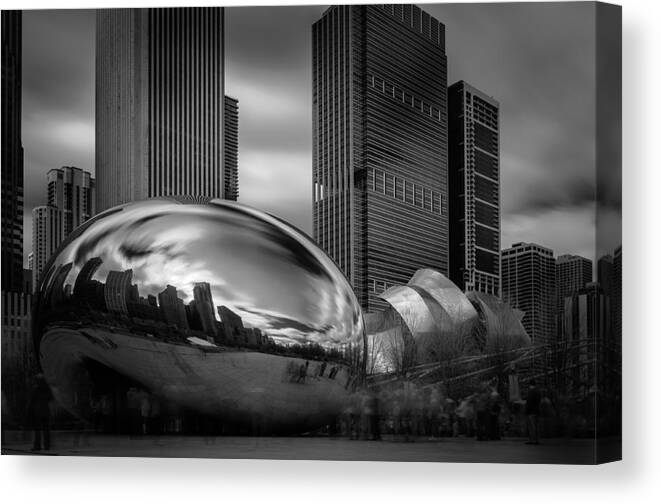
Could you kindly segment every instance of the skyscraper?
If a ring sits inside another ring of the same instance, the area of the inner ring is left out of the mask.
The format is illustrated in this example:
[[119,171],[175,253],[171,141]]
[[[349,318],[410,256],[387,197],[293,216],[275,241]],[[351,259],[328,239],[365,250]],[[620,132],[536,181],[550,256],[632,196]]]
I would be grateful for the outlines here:
[[63,233],[65,237],[85,221],[95,214],[95,180],[90,173],[76,167],[65,166],[59,169],[51,169],[47,175],[48,180],[47,197],[48,205],[59,208],[63,211]]
[[32,274],[33,278],[33,287],[38,289],[38,282],[48,260],[62,242],[75,228],[95,214],[95,180],[91,177],[90,173],[79,168],[66,166],[59,169],[51,169],[47,175],[47,205],[33,208],[33,236],[32,240],[33,262]]
[[165,289],[157,295],[161,314],[166,323],[178,326],[181,329],[188,329],[188,325],[185,307],[182,299],[178,297],[176,288],[171,285],[167,285]]
[[2,10],[1,16],[2,40],[1,113],[2,117],[1,162],[1,236],[1,291],[21,292],[23,273],[23,190],[24,183],[23,154],[21,130],[22,92],[22,12]]
[[585,287],[586,284],[592,282],[592,272],[593,266],[591,260],[577,255],[564,254],[557,257],[556,262],[556,295],[559,314],[563,311],[564,302],[564,298],[569,297]]
[[238,100],[229,96],[224,96],[225,104],[224,149],[224,195],[225,199],[236,201],[239,194],[238,171]]
[[199,315],[202,331],[207,334],[207,336],[215,338],[218,334],[218,329],[216,323],[215,313],[212,296],[209,283],[205,282],[197,282],[194,286],[193,291],[196,311]]
[[124,271],[110,271],[107,276],[104,290],[105,304],[108,311],[121,314],[128,315],[128,303],[131,299],[131,283],[133,271],[131,269]]
[[502,275],[502,299],[513,307],[525,312],[522,322],[533,343],[538,344],[551,343],[555,341],[556,333],[555,261],[552,250],[533,243],[516,243],[510,248],[502,251],[501,259]]
[[223,8],[195,8],[107,9],[97,10],[96,31],[96,148],[97,210],[102,211],[115,205],[154,196],[175,195],[224,197],[223,156],[224,107],[224,53]]
[[313,236],[317,243],[329,254],[348,277],[363,309],[370,311],[386,305],[377,295],[392,285],[405,284],[418,268],[429,267],[448,273],[447,149],[447,84],[444,25],[414,5],[370,5],[366,6],[331,6],[313,26],[312,46],[313,78]]
[[44,269],[49,259],[63,240],[64,236],[63,213],[62,209],[51,206],[39,206],[34,208],[32,212],[33,224],[32,248],[33,256],[33,266],[32,270],[33,280],[32,284],[35,291],[39,289],[39,282]]
[[450,261],[450,279],[463,290],[484,292],[496,296],[500,295],[500,175],[499,144],[499,105],[497,101],[463,81],[459,81],[448,88],[449,179]]
[[562,333],[563,339],[575,345],[578,350],[567,354],[569,360],[568,367],[573,370],[572,375],[574,382],[574,387],[585,393],[593,387],[596,379],[600,379],[604,372],[597,373],[597,365],[604,366],[602,349],[606,343],[610,342],[611,322],[610,300],[598,283],[590,282],[588,284],[563,299]]

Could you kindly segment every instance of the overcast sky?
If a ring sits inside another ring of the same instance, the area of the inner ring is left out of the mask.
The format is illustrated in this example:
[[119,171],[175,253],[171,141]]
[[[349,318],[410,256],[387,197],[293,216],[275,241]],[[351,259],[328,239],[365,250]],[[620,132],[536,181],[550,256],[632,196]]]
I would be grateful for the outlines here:
[[[553,249],[556,254],[573,253],[595,258],[595,27],[593,3],[526,3],[496,4],[427,4],[424,9],[445,24],[449,84],[462,79],[497,99],[501,107],[501,154],[502,242],[504,248],[518,241],[533,241]],[[226,8],[226,93],[239,99],[239,201],[274,213],[311,234],[311,26],[322,14],[324,6]],[[25,255],[31,250],[31,208],[46,202],[46,171],[65,165],[73,165],[94,172],[94,42],[95,16],[92,10],[26,11],[23,20],[23,142],[25,153]],[[600,224],[612,222],[613,233],[603,240],[598,256],[620,244],[620,178],[616,168],[601,167],[600,173],[614,174],[607,187],[608,203],[600,212]]]

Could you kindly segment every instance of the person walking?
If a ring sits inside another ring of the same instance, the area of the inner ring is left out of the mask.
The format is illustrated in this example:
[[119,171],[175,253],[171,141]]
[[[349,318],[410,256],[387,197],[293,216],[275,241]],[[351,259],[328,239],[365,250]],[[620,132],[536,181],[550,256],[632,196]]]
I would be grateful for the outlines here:
[[536,386],[536,382],[533,378],[530,382],[528,392],[525,409],[527,419],[528,435],[529,438],[526,444],[539,444],[538,429],[538,425],[540,408],[541,396],[539,391]]

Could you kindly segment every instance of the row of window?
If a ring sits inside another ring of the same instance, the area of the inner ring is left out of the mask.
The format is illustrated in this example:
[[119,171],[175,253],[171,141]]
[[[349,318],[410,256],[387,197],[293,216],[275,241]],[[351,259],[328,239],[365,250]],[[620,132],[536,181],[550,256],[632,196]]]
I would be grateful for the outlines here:
[[371,168],[368,172],[368,188],[375,192],[382,194],[431,212],[443,215],[444,201],[444,195],[420,184],[414,183],[402,177],[393,175],[382,170]]
[[387,96],[400,101],[405,104],[436,121],[441,122],[442,118],[441,110],[405,91],[401,88],[373,75],[368,75],[368,85],[375,89],[380,91]]
[[368,282],[368,290],[373,293],[380,294],[384,292],[388,289],[396,285],[396,284],[391,283],[384,280],[374,279],[369,279]]

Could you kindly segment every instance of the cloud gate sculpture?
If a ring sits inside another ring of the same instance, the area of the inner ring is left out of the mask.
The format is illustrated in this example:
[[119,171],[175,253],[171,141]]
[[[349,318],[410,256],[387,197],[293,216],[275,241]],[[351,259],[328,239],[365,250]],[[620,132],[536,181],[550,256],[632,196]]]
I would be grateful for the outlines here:
[[368,369],[373,372],[386,372],[401,371],[414,365],[435,362],[465,355],[504,350],[530,345],[530,339],[521,323],[523,312],[514,309],[496,297],[478,292],[464,293],[451,281],[438,271],[426,268],[417,270],[407,285],[396,285],[383,292],[380,296],[390,306],[381,312],[365,314],[368,343]]
[[39,288],[33,321],[35,343],[43,372],[57,402],[80,418],[90,415],[89,401],[104,395],[112,398],[116,413],[130,407],[130,394],[137,390],[196,414],[210,416],[234,425],[255,425],[272,432],[301,432],[322,426],[339,413],[364,374],[366,343],[362,313],[350,285],[328,256],[304,234],[279,219],[237,203],[218,200],[181,200],[162,198],[116,207],[94,217],[72,233],[47,265]]

